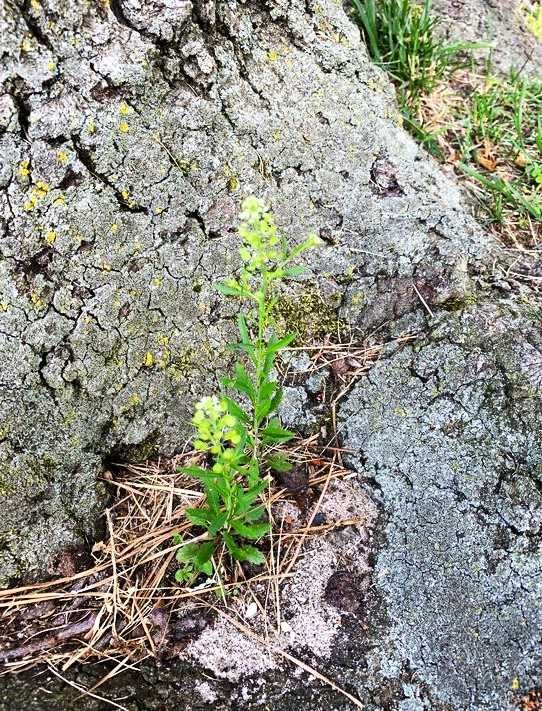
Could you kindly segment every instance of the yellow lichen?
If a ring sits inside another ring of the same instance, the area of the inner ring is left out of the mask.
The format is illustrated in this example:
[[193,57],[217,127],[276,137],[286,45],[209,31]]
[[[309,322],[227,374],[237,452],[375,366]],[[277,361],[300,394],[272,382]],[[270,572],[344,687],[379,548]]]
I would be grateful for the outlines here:
[[131,109],[128,104],[124,101],[122,101],[119,106],[118,110],[120,115],[125,116],[126,116],[130,113]]
[[43,300],[38,293],[33,291],[30,295],[31,300],[36,309],[40,309],[44,306],[44,302]]
[[280,58],[280,54],[275,50],[269,50],[266,55],[267,61],[271,62],[275,62],[276,61]]
[[227,187],[229,192],[235,192],[239,189],[240,183],[238,177],[234,175],[229,178],[227,183]]
[[21,51],[28,53],[28,52],[32,51],[33,47],[33,45],[31,39],[27,37],[26,37],[22,40],[21,45]]
[[53,245],[55,242],[57,238],[56,232],[53,230],[48,230],[45,236],[45,242],[49,245]]
[[116,234],[117,233],[119,228],[117,223],[113,223],[110,227],[110,231],[114,234]]
[[539,2],[534,4],[530,10],[526,15],[526,23],[529,28],[534,35],[542,42],[542,3]]
[[144,366],[148,368],[152,368],[154,364],[154,355],[151,351],[147,351],[144,356],[143,363]]
[[41,181],[37,181],[35,188],[33,189],[38,197],[45,197],[48,193],[50,190],[50,186],[46,183],[45,182],[40,180]]
[[57,68],[57,65],[55,61],[50,59],[47,65],[47,68],[50,73],[55,72]]
[[66,199],[64,195],[65,194],[59,194],[55,199],[53,202],[54,205],[62,205],[66,203]]
[[138,407],[142,402],[142,400],[139,394],[135,393],[129,396],[125,404],[122,408],[123,412],[127,412]]
[[18,170],[18,174],[22,177],[26,177],[26,176],[30,175],[29,162],[29,160],[24,160],[20,162]]
[[64,165],[68,162],[69,158],[69,156],[67,152],[63,150],[61,150],[57,152],[56,157],[58,162]]
[[93,118],[90,118],[87,124],[87,125],[86,129],[89,134],[94,134],[96,131],[96,123]]
[[124,133],[128,133],[129,131],[129,125],[126,120],[125,122],[124,120],[120,122],[118,128],[119,132]]

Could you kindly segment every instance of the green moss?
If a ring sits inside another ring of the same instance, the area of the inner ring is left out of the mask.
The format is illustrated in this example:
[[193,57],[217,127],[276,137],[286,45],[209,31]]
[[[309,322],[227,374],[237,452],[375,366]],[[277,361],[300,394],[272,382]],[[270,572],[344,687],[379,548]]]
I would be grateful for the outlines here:
[[166,372],[174,382],[178,382],[184,379],[193,372],[196,362],[196,358],[194,350],[191,348],[186,348],[171,358],[169,366],[166,368]]
[[154,432],[149,435],[139,444],[122,447],[114,454],[121,461],[126,461],[136,463],[145,461],[156,458],[160,453],[158,443],[158,434]]
[[338,316],[338,311],[340,296],[324,298],[316,289],[309,287],[299,294],[291,295],[284,295],[278,298],[273,310],[273,315],[276,321],[280,333],[293,332],[297,334],[296,341],[303,342],[319,339],[328,334],[336,334],[344,330],[345,326]]
[[5,497],[12,496],[18,492],[27,488],[43,487],[50,479],[52,474],[59,464],[58,460],[48,455],[44,455],[40,457],[28,455],[20,465],[16,467],[6,463],[0,464],[0,495]]

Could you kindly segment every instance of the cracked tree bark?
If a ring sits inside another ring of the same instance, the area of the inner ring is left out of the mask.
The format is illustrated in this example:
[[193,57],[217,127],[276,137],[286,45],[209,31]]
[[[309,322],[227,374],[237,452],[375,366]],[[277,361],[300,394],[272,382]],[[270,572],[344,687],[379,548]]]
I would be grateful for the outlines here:
[[[501,669],[467,690],[448,670],[438,675],[445,646],[429,651],[422,631],[435,628],[415,616],[417,578],[427,573],[409,553],[410,536],[418,537],[414,555],[426,560],[428,543],[420,521],[433,499],[426,479],[477,506],[481,495],[435,471],[434,452],[411,421],[410,440],[419,437],[423,467],[408,477],[421,487],[416,496],[396,478],[386,454],[399,434],[377,425],[418,392],[414,422],[431,428],[453,427],[440,444],[456,436],[459,459],[474,456],[460,428],[469,429],[461,410],[473,406],[472,422],[481,422],[531,467],[517,505],[519,511],[539,495],[528,434],[538,424],[513,408],[525,398],[537,413],[539,394],[522,365],[528,337],[535,364],[541,350],[528,317],[505,305],[487,312],[493,263],[500,251],[464,210],[459,190],[401,130],[390,83],[368,60],[358,34],[340,6],[330,0],[206,1],[113,0],[109,3],[10,0],[0,19],[3,43],[0,65],[0,448],[0,583],[44,575],[54,554],[64,546],[92,538],[105,495],[96,482],[104,459],[172,453],[184,440],[193,399],[213,388],[228,359],[223,345],[229,338],[233,312],[214,292],[213,283],[235,269],[235,224],[241,198],[255,192],[273,205],[280,226],[296,241],[312,229],[327,243],[306,274],[283,296],[300,308],[293,318],[323,323],[323,314],[310,312],[320,303],[328,321],[340,319],[358,329],[361,338],[378,327],[383,338],[410,329],[428,333],[427,354],[434,340],[441,382],[428,371],[419,380],[414,356],[390,353],[343,409],[347,442],[357,451],[352,463],[374,486],[389,539],[378,556],[381,571],[389,560],[395,577],[377,582],[390,617],[388,629],[378,631],[380,652],[367,655],[360,630],[344,632],[351,659],[336,664],[345,680],[372,704],[379,684],[401,689],[408,670],[416,670],[430,709],[459,698],[457,708],[501,708],[513,656],[503,634],[495,648],[503,660]],[[489,381],[510,394],[480,417],[479,394],[466,371],[448,378],[442,361],[458,338],[469,360],[482,346],[464,330],[491,334],[491,323],[509,325],[519,342],[500,351],[495,342],[487,359],[503,364],[507,374],[492,372]],[[519,642],[522,674],[534,683],[538,651],[528,645],[539,619],[530,609]],[[499,576],[487,572],[488,599],[518,623],[521,600],[499,607],[495,601],[502,588]],[[495,544],[473,518],[468,551],[480,545],[491,558]],[[458,552],[431,577],[445,601],[448,568],[466,564]],[[368,448],[355,418],[370,422],[377,453]],[[419,293],[442,325],[430,331]],[[419,609],[435,622],[431,595],[425,592]],[[409,600],[401,607],[402,575],[412,582]],[[528,579],[538,581],[538,569],[526,550]],[[515,570],[516,593],[532,584]],[[481,481],[494,485],[489,469],[479,466]],[[387,395],[365,400],[363,387]],[[435,402],[429,384],[446,392]],[[501,457],[492,448],[487,455],[496,467]],[[449,419],[434,411],[449,402]],[[477,674],[475,660],[459,669]],[[474,660],[482,641],[469,645]],[[450,629],[458,651],[462,636]],[[456,386],[463,388],[465,401],[456,399]],[[314,710],[321,703],[309,689]]]

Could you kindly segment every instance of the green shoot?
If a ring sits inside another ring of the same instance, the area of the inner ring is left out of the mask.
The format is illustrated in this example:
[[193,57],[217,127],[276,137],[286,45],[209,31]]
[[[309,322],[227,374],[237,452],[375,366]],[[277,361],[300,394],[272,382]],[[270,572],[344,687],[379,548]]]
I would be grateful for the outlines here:
[[440,80],[465,64],[460,54],[466,50],[481,47],[470,43],[444,43],[437,33],[438,19],[432,15],[431,0],[424,0],[423,5],[419,5],[408,0],[352,0],[355,18],[362,29],[372,59],[387,71],[397,84],[400,104],[404,114],[412,121],[421,97],[430,92]]
[[304,270],[293,264],[301,254],[320,243],[317,235],[310,235],[305,241],[291,249],[278,231],[271,213],[259,198],[251,197],[243,201],[239,231],[242,244],[239,252],[243,265],[237,278],[231,278],[216,287],[225,296],[241,299],[248,306],[247,310],[238,316],[239,341],[230,347],[243,358],[235,364],[232,376],[222,379],[223,393],[205,397],[197,403],[192,421],[196,430],[194,448],[206,455],[208,466],[185,466],[180,471],[201,481],[205,494],[205,503],[202,507],[188,509],[185,513],[193,525],[205,532],[198,541],[186,542],[179,538],[174,539],[178,546],[177,559],[181,566],[176,575],[177,581],[190,584],[201,574],[212,576],[218,547],[224,546],[233,560],[259,565],[265,562],[264,554],[253,544],[270,532],[270,524],[265,519],[265,509],[258,501],[268,484],[263,474],[268,467],[283,471],[291,467],[284,455],[270,454],[271,449],[290,440],[294,434],[282,427],[276,413],[282,397],[282,389],[272,376],[277,355],[294,339],[294,333],[278,338],[273,326],[272,312],[276,301],[276,289],[282,281],[300,274]]

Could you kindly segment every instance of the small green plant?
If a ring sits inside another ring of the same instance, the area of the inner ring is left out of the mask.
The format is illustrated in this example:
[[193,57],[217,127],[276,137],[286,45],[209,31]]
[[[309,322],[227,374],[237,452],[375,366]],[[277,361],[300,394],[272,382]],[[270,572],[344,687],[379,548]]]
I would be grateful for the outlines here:
[[460,54],[465,50],[480,46],[467,43],[445,43],[436,33],[439,21],[431,12],[431,0],[424,0],[423,5],[419,5],[409,0],[352,0],[354,8],[354,15],[362,30],[372,59],[389,73],[398,86],[400,106],[411,121],[421,96],[430,92],[442,78],[465,64]]
[[474,89],[467,103],[456,118],[452,141],[457,147],[463,160],[457,166],[483,187],[487,195],[487,207],[493,221],[504,222],[504,209],[538,220],[542,219],[542,83],[538,80],[523,78],[515,71],[503,79],[488,74],[483,84]]
[[223,545],[233,560],[261,565],[265,560],[264,554],[253,544],[269,532],[270,524],[265,519],[265,508],[258,500],[268,485],[265,474],[267,468],[286,472],[292,467],[284,455],[271,450],[291,439],[293,433],[283,428],[275,413],[282,399],[282,389],[272,376],[277,355],[295,338],[292,332],[278,339],[273,327],[272,314],[280,282],[300,274],[304,269],[293,264],[297,257],[320,242],[316,235],[310,235],[305,241],[291,249],[278,231],[272,214],[258,198],[250,197],[243,202],[238,233],[242,241],[239,252],[243,265],[237,278],[231,278],[216,287],[225,296],[239,298],[248,305],[246,311],[238,316],[239,342],[230,347],[244,358],[236,363],[233,375],[222,380],[223,393],[202,398],[196,406],[192,420],[197,433],[193,447],[206,458],[206,466],[184,466],[180,471],[199,480],[204,487],[205,501],[201,507],[187,509],[186,515],[190,522],[205,532],[196,540],[187,542],[177,535],[173,541],[178,545],[177,559],[181,566],[175,575],[178,582],[190,583],[201,573],[211,577],[218,547]]

